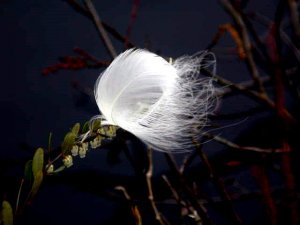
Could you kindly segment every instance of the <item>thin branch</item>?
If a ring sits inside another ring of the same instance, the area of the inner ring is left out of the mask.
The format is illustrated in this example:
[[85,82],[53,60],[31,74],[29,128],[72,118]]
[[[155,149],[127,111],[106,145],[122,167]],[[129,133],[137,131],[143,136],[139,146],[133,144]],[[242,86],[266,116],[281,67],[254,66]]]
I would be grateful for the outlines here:
[[239,150],[251,151],[261,153],[287,153],[288,150],[279,148],[275,149],[262,148],[251,146],[242,146],[232,142],[228,140],[217,135],[210,134],[206,132],[202,134],[203,136],[216,141],[222,144],[234,149]]
[[158,210],[155,203],[154,198],[152,187],[152,182],[151,182],[153,171],[153,165],[152,154],[152,150],[153,149],[149,148],[147,154],[148,155],[149,165],[148,170],[146,174],[146,179],[148,190],[148,198],[150,202],[152,208],[154,212],[156,220],[162,225],[166,225],[167,224],[165,220]]
[[132,7],[131,12],[130,20],[127,28],[125,40],[125,47],[126,49],[129,48],[129,41],[130,37],[134,22],[135,22],[137,16],[138,10],[140,4],[140,0],[134,0],[133,3]]
[[199,155],[201,159],[202,162],[206,167],[212,180],[216,187],[219,193],[221,198],[225,204],[225,206],[224,210],[226,210],[225,214],[229,216],[230,221],[231,219],[230,224],[234,224],[241,225],[242,223],[241,219],[239,217],[235,211],[230,197],[228,193],[225,188],[223,181],[218,177],[208,159],[206,154],[203,152],[202,145],[196,141],[194,141],[194,143],[196,147],[196,151]]
[[[83,7],[75,0],[65,0],[75,11],[88,18],[88,19],[93,20],[93,18],[92,16],[87,9]],[[101,21],[103,26],[107,32],[109,32],[112,36],[118,40],[123,43],[125,43],[126,38],[121,34],[114,28],[108,24],[103,21]],[[128,47],[133,47],[135,46],[132,42],[128,42]]]
[[189,186],[186,180],[182,174],[181,173],[172,155],[167,153],[165,153],[165,156],[166,158],[170,168],[174,171],[182,185],[182,187],[190,202],[192,206],[196,209],[197,213],[200,217],[203,222],[204,225],[212,225],[214,224],[210,219],[208,216],[206,208],[198,201],[197,197],[193,192]]
[[89,11],[92,15],[94,22],[103,40],[105,45],[109,52],[112,58],[116,58],[117,54],[114,47],[113,46],[111,41],[105,29],[102,24],[101,20],[98,13],[97,12],[91,0],[85,0],[85,3]]
[[270,220],[271,225],[277,225],[277,210],[276,205],[272,196],[271,187],[268,176],[267,175],[266,169],[262,166],[255,165],[251,167],[252,176],[256,178],[261,190],[264,201],[266,206],[267,212],[269,216],[268,216]]
[[141,216],[138,208],[137,205],[133,204],[132,201],[131,197],[130,196],[125,188],[126,187],[121,186],[117,186],[116,185],[115,190],[117,190],[121,191],[124,195],[126,199],[127,200],[128,200],[133,216],[135,220],[135,224],[138,225],[142,225],[142,218]]
[[190,215],[193,215],[193,218],[197,225],[202,225],[202,223],[201,219],[198,214],[196,210],[195,210],[193,206],[181,199],[180,195],[179,194],[175,188],[172,185],[168,178],[164,175],[162,175],[163,180],[164,180],[171,191],[175,200],[176,200],[177,204],[181,206],[183,208],[187,210]]
[[185,170],[193,161],[197,156],[197,152],[196,151],[192,151],[194,152],[191,152],[188,156],[184,158],[183,163],[181,165],[179,170],[181,174],[183,174]]
[[120,186],[116,186],[114,189],[122,192],[124,196],[126,199],[126,200],[131,201],[131,197],[130,196],[125,188],[126,187]]
[[[205,69],[202,69],[204,73],[203,74],[203,75],[209,76],[215,79],[217,83],[218,83],[223,86],[236,90],[254,99],[254,100],[258,100],[259,102],[263,103],[270,108],[274,110],[276,110],[276,106],[274,102],[266,95],[263,93],[259,93],[255,91],[249,90],[249,88],[244,86],[240,84],[236,84],[209,71]],[[282,114],[290,121],[296,121],[290,113],[285,109],[283,109]],[[222,92],[219,93],[222,94]]]
[[[294,32],[298,42],[300,41],[300,25],[298,9],[298,5],[296,0],[287,0],[290,12],[290,17],[291,23],[293,27]],[[299,48],[300,43],[297,43]]]
[[260,78],[259,73],[254,60],[251,50],[251,44],[250,39],[248,35],[246,26],[241,16],[228,0],[220,0],[221,3],[224,7],[229,13],[232,17],[238,26],[241,31],[241,35],[243,42],[243,46],[245,51],[247,63],[251,73],[252,78],[256,84],[260,93],[267,95],[264,88],[263,84]]

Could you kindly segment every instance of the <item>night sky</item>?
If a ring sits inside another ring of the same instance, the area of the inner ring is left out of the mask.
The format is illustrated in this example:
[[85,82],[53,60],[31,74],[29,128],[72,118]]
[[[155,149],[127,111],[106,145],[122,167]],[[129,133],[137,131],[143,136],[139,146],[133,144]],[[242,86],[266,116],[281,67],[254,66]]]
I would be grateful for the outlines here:
[[[81,95],[71,84],[77,82],[81,86],[92,90],[96,79],[103,69],[87,69],[79,71],[62,70],[44,77],[41,72],[45,68],[58,62],[58,58],[62,56],[75,55],[72,48],[79,47],[101,60],[111,60],[95,27],[90,20],[76,12],[65,1],[7,0],[0,0],[0,21],[1,33],[0,37],[1,77],[1,111],[2,123],[1,135],[2,139],[0,151],[1,177],[10,180],[22,176],[25,161],[31,158],[36,148],[47,146],[49,132],[53,132],[53,146],[58,146],[63,139],[65,133],[77,122],[83,123],[99,113],[93,98],[85,97],[80,104]],[[89,153],[84,160],[75,159],[74,166],[64,173],[66,178],[49,179],[40,191],[33,205],[28,211],[23,219],[23,224],[45,224],[49,225],[70,224],[112,224],[112,219],[125,208],[118,203],[104,196],[111,188],[105,186],[105,179],[114,185],[118,185],[118,179],[131,183],[134,172],[122,152],[119,164],[113,165],[107,164],[107,149],[99,149]],[[193,54],[206,48],[220,25],[232,21],[216,0],[210,1],[191,0],[187,1],[155,0],[141,2],[131,35],[130,41],[142,49],[146,45],[152,51],[157,52],[163,56],[175,58],[185,54]],[[122,34],[126,34],[133,1],[118,0],[114,1],[94,1],[101,18]],[[233,55],[222,54],[222,48],[233,45],[231,38],[225,35],[216,51],[217,61],[217,71],[223,76],[234,81],[241,81],[249,78],[247,70]],[[225,125],[242,121],[241,125],[219,130],[223,136],[233,138],[239,136],[241,130],[253,122],[257,118],[242,118],[236,121],[225,122]],[[246,109],[251,106],[252,102],[237,98],[227,100],[221,103],[221,110],[225,112]],[[269,15],[274,11],[274,1],[268,0],[249,4],[248,8]],[[155,175],[167,168],[162,153],[154,153]],[[207,144],[207,149],[213,149],[207,155],[213,155],[224,148],[211,142]],[[124,50],[124,44],[110,37],[119,53]],[[265,35],[262,28],[258,26],[262,31],[261,36]],[[180,160],[181,156],[175,156]],[[253,224],[249,220],[247,224]]]

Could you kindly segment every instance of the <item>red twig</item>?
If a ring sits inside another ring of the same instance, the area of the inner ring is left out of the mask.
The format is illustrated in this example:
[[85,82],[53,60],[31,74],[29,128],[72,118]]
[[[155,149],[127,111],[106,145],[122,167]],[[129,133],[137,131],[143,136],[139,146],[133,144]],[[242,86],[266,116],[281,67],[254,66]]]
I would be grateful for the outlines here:
[[61,70],[79,70],[89,68],[99,68],[108,66],[110,63],[110,61],[103,61],[99,60],[93,56],[88,53],[84,50],[80,48],[77,47],[73,49],[73,51],[80,55],[78,56],[65,56],[60,58],[59,60],[60,62],[47,67],[42,70],[42,74],[44,75],[48,75],[52,73],[55,73]]
[[133,4],[132,7],[130,20],[127,28],[125,39],[125,47],[126,49],[130,47],[129,43],[130,37],[132,31],[133,25],[137,17],[138,9],[140,4],[140,0],[133,0]]
[[267,174],[266,173],[265,168],[262,167],[257,165],[253,165],[251,169],[252,169],[252,174],[257,180],[262,192],[265,203],[267,207],[267,211],[269,215],[270,221],[272,225],[276,225],[277,223],[277,211],[275,203],[273,200],[271,192],[271,188],[269,183]]

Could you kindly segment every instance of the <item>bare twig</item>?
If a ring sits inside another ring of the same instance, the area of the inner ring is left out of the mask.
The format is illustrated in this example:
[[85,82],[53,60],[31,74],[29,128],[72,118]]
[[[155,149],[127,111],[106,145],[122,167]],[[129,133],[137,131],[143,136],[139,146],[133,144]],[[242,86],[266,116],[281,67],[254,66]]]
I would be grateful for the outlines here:
[[148,190],[148,198],[150,202],[152,208],[154,212],[156,220],[162,225],[166,225],[167,223],[166,221],[158,210],[155,203],[154,198],[152,187],[152,182],[151,182],[153,171],[152,151],[152,150],[150,147],[148,150],[148,155],[149,165],[148,170],[146,174],[146,179]]
[[138,9],[140,4],[140,0],[134,0],[133,3],[132,7],[131,12],[130,20],[127,28],[125,40],[125,48],[127,49],[129,46],[129,41],[130,37],[134,22],[135,22],[137,15]]
[[[88,18],[89,19],[93,20],[93,18],[92,16],[87,9],[83,7],[75,0],[65,0],[75,11]],[[116,39],[123,43],[125,43],[126,38],[121,34],[114,28],[108,24],[103,21],[101,21],[103,26],[107,32],[108,32]],[[134,47],[134,44],[130,42],[128,42],[128,47]]]
[[[240,84],[236,84],[217,75],[210,72],[210,71],[203,69],[204,72],[203,75],[206,75],[211,77],[215,79],[217,83],[218,83],[223,86],[236,90],[262,103],[263,103],[270,108],[274,110],[276,110],[276,106],[274,102],[266,95],[263,93],[259,93],[255,91],[251,90],[249,90],[249,88]],[[284,108],[282,112],[285,117],[289,119],[289,121],[296,121],[290,113]]]
[[121,191],[124,195],[124,197],[127,199],[125,200],[131,201],[131,197],[130,196],[125,188],[126,187],[121,186],[117,186],[116,185],[115,190]]
[[114,58],[118,55],[117,54],[107,33],[103,26],[100,18],[99,15],[96,10],[91,0],[85,0],[85,3],[88,9],[92,15],[94,22],[103,40],[105,45],[109,52],[112,58]]
[[192,152],[184,158],[183,163],[181,165],[179,170],[182,175],[187,167],[188,166],[190,165],[197,156],[197,152],[195,151]]
[[170,167],[175,173],[180,181],[184,191],[188,198],[191,204],[195,209],[203,222],[204,225],[213,225],[213,223],[208,216],[206,208],[197,200],[197,197],[191,189],[188,184],[186,180],[182,174],[181,173],[172,155],[167,153],[165,153],[165,156]]
[[135,224],[138,225],[142,225],[142,218],[141,216],[138,208],[137,205],[133,204],[130,196],[125,188],[126,187],[121,186],[117,186],[116,185],[115,190],[119,190],[119,191],[123,192],[123,193],[125,197],[127,201],[128,199],[129,205],[130,203],[131,210],[135,220]]
[[241,146],[226,139],[219,136],[210,134],[206,132],[202,134],[202,135],[210,139],[212,139],[231,148],[238,150],[253,151],[253,152],[264,153],[285,153],[288,151],[285,149],[268,149],[251,146]]
[[195,141],[194,142],[194,143],[196,147],[196,151],[199,155],[201,159],[202,162],[206,167],[209,173],[209,175],[216,187],[219,193],[221,198],[225,204],[225,206],[224,210],[226,210],[225,214],[229,216],[230,221],[231,219],[230,224],[234,224],[241,225],[242,223],[241,219],[239,217],[235,211],[230,197],[225,188],[223,181],[218,177],[208,159],[206,155],[203,151],[202,146],[199,142]]
[[238,26],[241,32],[241,36],[243,41],[243,46],[245,51],[247,63],[253,79],[257,86],[260,93],[266,95],[267,95],[264,88],[263,84],[260,78],[259,73],[254,60],[251,50],[251,43],[248,35],[246,26],[241,16],[228,0],[220,0],[221,3],[224,7],[229,13],[232,17]]
[[265,203],[267,208],[267,212],[269,216],[270,221],[272,225],[276,225],[277,223],[277,210],[276,205],[274,201],[272,196],[270,183],[265,169],[263,166],[254,165],[251,169],[252,169],[252,174],[257,180],[261,190],[263,197]]
[[182,199],[181,198],[177,191],[172,185],[169,180],[165,175],[162,175],[163,180],[165,181],[172,193],[174,198],[177,202],[177,204],[181,206],[182,208],[186,209],[189,214],[192,215],[194,220],[197,225],[202,225],[202,221],[197,212],[193,207],[193,206],[186,202]]
[[[290,12],[290,16],[291,24],[292,24],[295,35],[298,41],[300,41],[300,25],[298,9],[298,5],[296,0],[287,0]],[[300,43],[298,43],[298,48],[300,44]]]

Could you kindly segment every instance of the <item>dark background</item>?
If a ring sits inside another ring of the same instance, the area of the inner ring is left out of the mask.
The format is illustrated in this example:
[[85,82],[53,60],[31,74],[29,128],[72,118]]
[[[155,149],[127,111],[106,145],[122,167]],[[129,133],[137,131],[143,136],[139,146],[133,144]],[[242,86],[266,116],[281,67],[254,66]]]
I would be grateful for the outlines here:
[[[0,152],[2,184],[6,187],[10,181],[22,176],[24,164],[33,154],[37,147],[46,147],[49,133],[53,131],[53,146],[60,144],[65,134],[75,122],[83,123],[99,113],[93,98],[82,105],[78,102],[82,96],[71,85],[74,81],[91,90],[102,69],[75,71],[64,70],[47,76],[42,76],[41,72],[44,68],[57,62],[59,56],[74,55],[73,48],[78,46],[101,60],[111,60],[92,22],[76,12],[65,1],[3,0],[0,3],[0,21],[1,33],[0,37],[1,87],[1,145]],[[75,159],[74,166],[66,172],[68,179],[66,183],[62,177],[60,181],[44,185],[34,203],[23,218],[23,223],[34,224],[108,224],[116,217],[117,213],[126,214],[126,210],[121,207],[118,201],[113,201],[98,193],[96,189],[105,186],[105,179],[116,185],[125,179],[129,182],[134,173],[122,152],[120,164],[114,165],[107,164],[106,149],[99,149],[88,154],[84,160]],[[152,1],[141,1],[130,39],[137,47],[147,46],[151,51],[158,52],[162,55],[175,58],[184,54],[192,54],[206,48],[220,25],[232,21],[217,1],[187,1],[156,0]],[[102,19],[124,35],[129,23],[133,1],[93,1]],[[248,73],[244,65],[238,61],[236,56],[222,53],[222,47],[234,45],[228,34],[220,43],[220,48],[215,50],[217,58],[217,70],[219,74],[233,81],[242,81],[248,79]],[[242,121],[239,125],[220,130],[223,136],[235,139],[246,128],[264,114],[258,116],[240,119],[236,121],[226,121],[225,126]],[[252,101],[236,98],[222,102],[220,111],[228,112],[243,110],[252,105]],[[254,10],[271,17],[277,1],[265,0],[267,1],[251,1],[248,6],[249,11]],[[244,224],[252,224],[261,218],[259,206],[250,203],[238,207],[247,220]],[[154,154],[155,173],[159,174],[167,168],[160,152]],[[224,149],[220,146],[209,142],[205,149],[209,156]],[[124,45],[111,37],[118,52],[124,51]],[[234,174],[246,183],[251,186],[251,181],[247,180],[245,173]],[[248,209],[253,213],[252,220],[247,217]],[[263,27],[259,27],[261,37],[265,35]],[[175,156],[180,160],[181,156]]]

